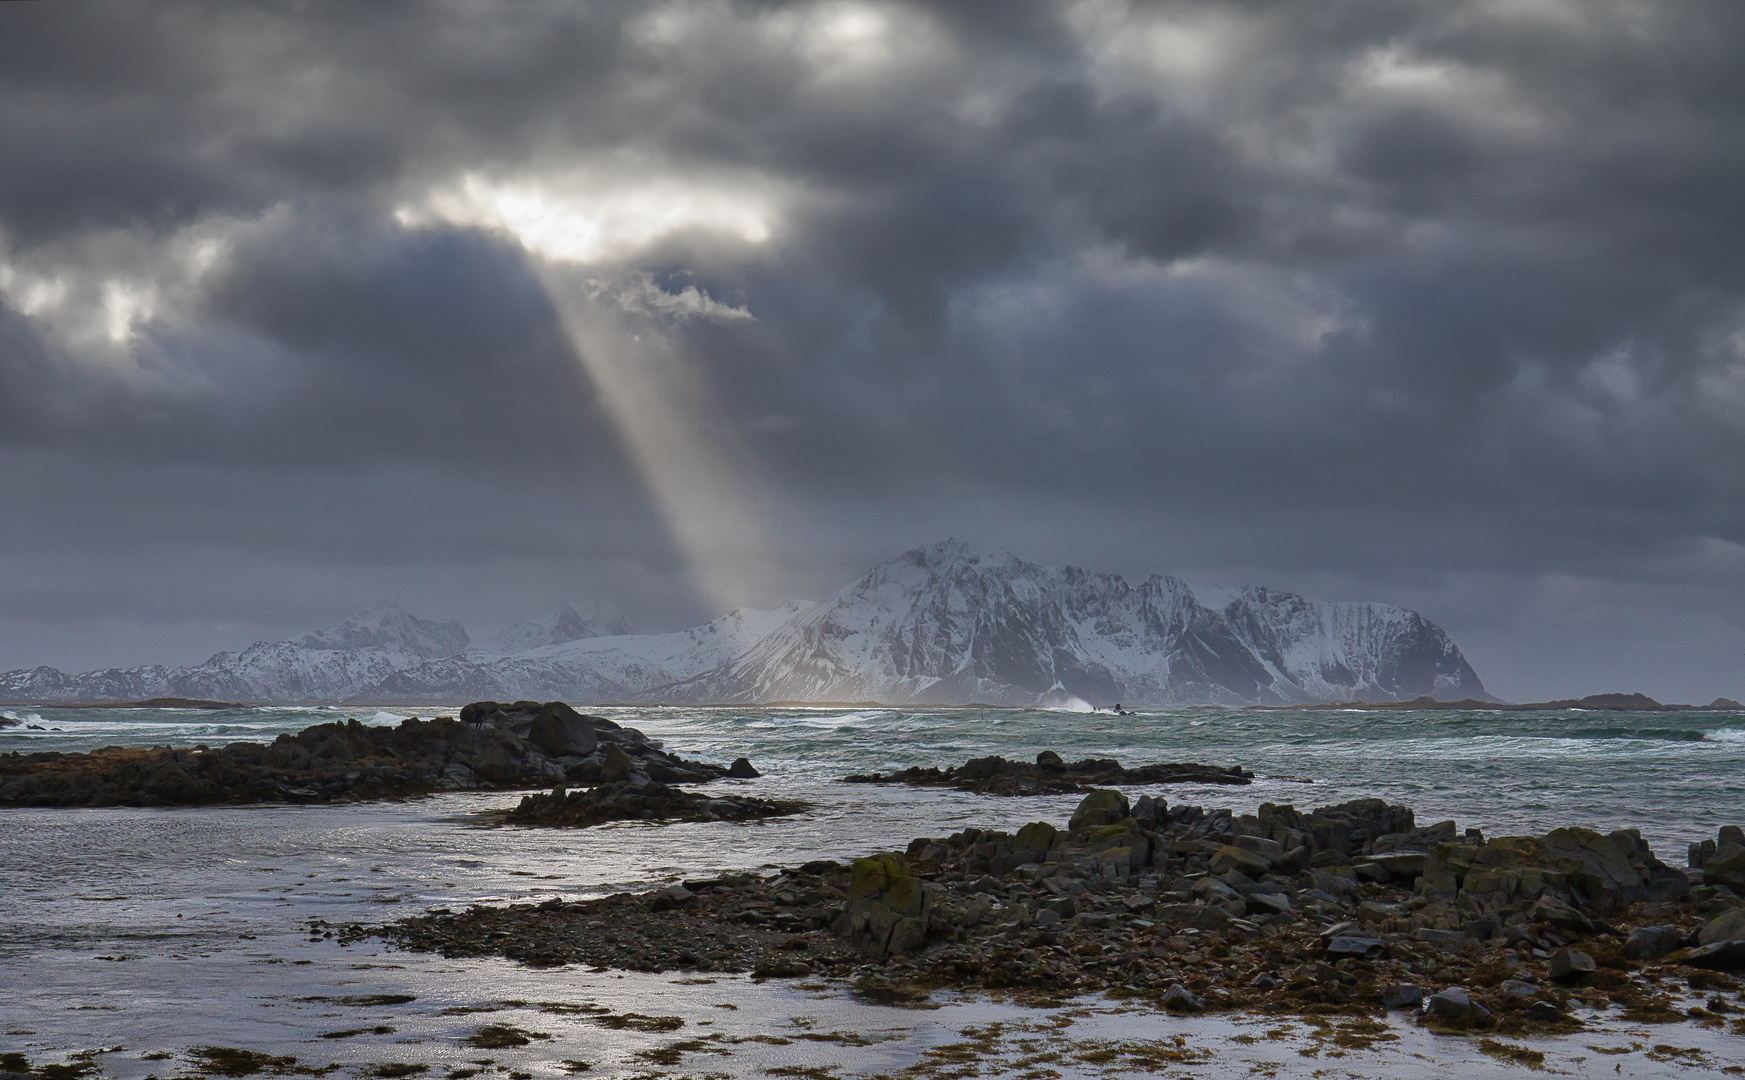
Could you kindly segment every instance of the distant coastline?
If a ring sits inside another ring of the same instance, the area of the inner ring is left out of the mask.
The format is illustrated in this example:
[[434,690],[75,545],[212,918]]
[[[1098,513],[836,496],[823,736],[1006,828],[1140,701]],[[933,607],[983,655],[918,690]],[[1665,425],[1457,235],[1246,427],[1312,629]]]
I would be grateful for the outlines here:
[[1275,710],[1317,710],[1448,711],[1485,710],[1511,712],[1576,710],[1632,712],[1678,712],[1745,711],[1745,704],[1722,696],[1707,705],[1681,704],[1663,704],[1643,694],[1606,693],[1581,698],[1517,704],[1508,704],[1474,700],[1444,701],[1423,697],[1407,701],[1375,702],[1359,701],[1288,706],[1271,705],[1252,708]]
[[[1579,698],[1515,704],[1475,699],[1444,701],[1425,696],[1405,701],[1361,701],[1270,705],[1142,704],[1130,707],[1144,710],[1183,709],[1210,711],[1469,711],[1520,712],[1577,710],[1627,712],[1722,712],[1745,711],[1745,703],[1721,696],[1707,705],[1663,703],[1640,693],[1604,693]],[[141,708],[207,710],[265,707],[334,707],[394,709],[450,708],[453,702],[284,701],[230,702],[187,698],[167,697],[125,702],[76,702],[32,701],[0,702],[0,707],[68,709]],[[1033,711],[1042,706],[980,703],[900,703],[860,700],[854,701],[686,702],[578,702],[586,707],[619,709],[722,708],[842,710],[904,710],[971,709]],[[1113,709],[1093,707],[1090,712],[1111,713]]]

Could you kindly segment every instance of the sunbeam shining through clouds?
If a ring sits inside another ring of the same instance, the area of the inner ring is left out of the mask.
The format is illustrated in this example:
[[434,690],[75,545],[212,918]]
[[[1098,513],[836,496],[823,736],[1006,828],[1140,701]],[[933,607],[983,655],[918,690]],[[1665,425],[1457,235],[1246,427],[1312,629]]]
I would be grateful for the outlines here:
[[709,604],[722,609],[738,605],[769,579],[766,547],[758,522],[760,507],[754,467],[712,399],[703,364],[669,328],[680,319],[750,320],[751,312],[713,300],[693,285],[675,293],[661,289],[646,273],[621,269],[623,262],[676,231],[697,230],[756,245],[770,238],[769,206],[745,193],[654,177],[604,187],[571,177],[565,186],[534,181],[493,183],[468,175],[455,186],[432,194],[422,205],[402,208],[397,217],[410,228],[432,220],[507,232],[538,260],[537,273],[558,315],[577,362],[582,366],[687,564],[691,580]]

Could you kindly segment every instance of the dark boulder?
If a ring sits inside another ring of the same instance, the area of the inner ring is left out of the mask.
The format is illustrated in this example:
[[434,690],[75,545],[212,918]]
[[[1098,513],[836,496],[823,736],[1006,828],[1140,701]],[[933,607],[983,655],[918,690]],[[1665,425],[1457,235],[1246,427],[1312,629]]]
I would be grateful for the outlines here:
[[532,720],[528,735],[529,741],[551,756],[586,756],[593,753],[599,742],[591,718],[584,716],[563,702],[555,701],[544,704]]

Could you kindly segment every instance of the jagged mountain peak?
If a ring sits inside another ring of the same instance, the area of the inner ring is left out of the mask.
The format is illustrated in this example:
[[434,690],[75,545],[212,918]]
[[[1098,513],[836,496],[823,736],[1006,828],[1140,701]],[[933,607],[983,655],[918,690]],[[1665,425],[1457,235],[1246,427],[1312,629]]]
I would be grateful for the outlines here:
[[772,611],[736,609],[702,626],[665,634],[601,634],[598,617],[570,606],[522,628],[509,649],[466,652],[467,635],[458,623],[428,623],[391,604],[367,610],[334,628],[293,641],[261,643],[192,668],[145,667],[66,675],[50,668],[0,674],[0,700],[132,700],[168,695],[261,701],[451,701],[477,697],[670,702],[879,701],[891,703],[1096,704],[1276,704],[1357,700],[1489,698],[1477,676],[1445,632],[1416,612],[1380,604],[1322,602],[1260,586],[1205,589],[1200,596],[1179,578],[1153,574],[1135,586],[1116,574],[1031,562],[999,548],[950,539],[912,549],[876,566],[820,603],[797,602]]
[[439,623],[418,618],[392,602],[378,604],[347,619],[331,629],[309,633],[298,639],[295,643],[309,649],[345,651],[375,649],[407,653],[426,658],[448,656],[464,651],[470,643],[467,633],[458,621]]
[[910,563],[926,569],[953,566],[984,566],[990,569],[1014,569],[1027,564],[1009,551],[1001,547],[963,540],[953,537],[916,547],[883,564]]
[[745,701],[802,700],[1033,704],[1064,695],[1095,703],[1279,703],[1448,694],[1483,697],[1483,686],[1444,632],[1415,613],[1384,605],[1324,603],[1260,586],[1231,591],[1210,608],[1180,579],[1155,574],[1135,588],[1119,575],[1031,562],[1009,552],[950,539],[911,550],[878,566],[764,639],[726,669],[698,680],[706,695]]
[[589,603],[579,605],[573,603],[564,605],[546,617],[515,624],[493,637],[487,646],[487,651],[500,654],[513,654],[552,645],[601,637],[627,635],[633,633],[619,610],[609,603]]

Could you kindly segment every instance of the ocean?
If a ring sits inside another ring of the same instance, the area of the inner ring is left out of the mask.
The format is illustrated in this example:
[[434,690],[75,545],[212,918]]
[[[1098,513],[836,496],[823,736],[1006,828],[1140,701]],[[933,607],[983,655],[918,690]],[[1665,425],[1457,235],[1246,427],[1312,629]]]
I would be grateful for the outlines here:
[[[968,1024],[1032,1022],[1017,1007],[959,999],[928,1015],[848,1000],[840,990],[600,972],[532,972],[501,961],[451,961],[308,937],[308,920],[375,923],[434,907],[586,895],[725,871],[766,870],[819,857],[846,858],[973,826],[1011,828],[1032,820],[1065,821],[1074,797],[1005,798],[840,783],[850,773],[952,763],[991,753],[1026,759],[1047,748],[1066,756],[1242,765],[1258,776],[1250,787],[1171,786],[1149,790],[1174,802],[1249,811],[1263,801],[1309,808],[1372,795],[1414,807],[1421,825],[1450,818],[1494,836],[1576,825],[1639,829],[1664,860],[1682,866],[1685,845],[1745,819],[1745,713],[1423,712],[1172,709],[1129,715],[1038,710],[677,708],[597,709],[687,757],[719,761],[749,756],[764,778],[716,783],[815,802],[809,814],[747,825],[626,823],[568,832],[481,827],[475,812],[514,803],[515,793],[455,793],[403,802],[334,806],[0,811],[0,1033],[0,1047],[50,1061],[103,1046],[102,1071],[121,1080],[173,1074],[144,1055],[207,1045],[242,1046],[347,1067],[386,1060],[463,1071],[478,1054],[455,1041],[480,1023],[475,1007],[554,1037],[495,1057],[493,1068],[563,1076],[562,1060],[599,1060],[591,1075],[633,1075],[655,1036],[599,1027],[537,1005],[582,996],[620,1010],[676,1014],[697,1033],[747,1025],[792,1036],[794,1019],[898,1032],[846,1057],[838,1044],[830,1060],[854,1074],[914,1067]],[[453,704],[428,708],[6,709],[0,752],[261,740],[338,718],[385,724],[455,711]],[[817,1064],[775,1043],[754,1040],[717,1065],[721,1076]],[[1195,1039],[1235,1039],[1234,1021],[1150,1019],[1131,1021]],[[1340,1066],[1353,1075],[1426,1075],[1405,1051]],[[385,993],[416,999],[384,1012],[342,1002]],[[1643,1056],[1615,1075],[1676,1075]],[[1483,1075],[1495,1062],[1478,1057],[1462,1075]],[[1459,1056],[1450,1048],[1432,1059],[1440,1069]],[[827,1043],[791,1041],[816,1056]],[[1304,1062],[1278,1061],[1281,1077]]]

